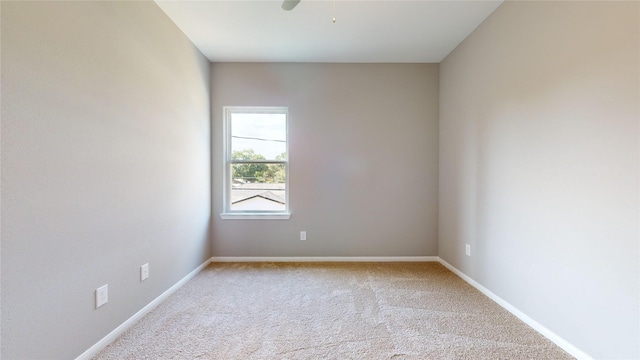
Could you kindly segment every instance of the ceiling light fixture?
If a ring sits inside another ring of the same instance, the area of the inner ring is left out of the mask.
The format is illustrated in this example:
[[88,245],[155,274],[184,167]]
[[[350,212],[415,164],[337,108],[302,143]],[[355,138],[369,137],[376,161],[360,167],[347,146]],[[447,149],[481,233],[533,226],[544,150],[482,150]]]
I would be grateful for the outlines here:
[[[294,9],[298,4],[301,0],[283,0],[281,7],[283,10],[290,11]],[[336,0],[332,0],[332,22],[334,23],[336,22],[335,11],[335,6]]]
[[282,7],[283,10],[289,11],[296,7],[300,1],[301,0],[284,0],[281,7]]

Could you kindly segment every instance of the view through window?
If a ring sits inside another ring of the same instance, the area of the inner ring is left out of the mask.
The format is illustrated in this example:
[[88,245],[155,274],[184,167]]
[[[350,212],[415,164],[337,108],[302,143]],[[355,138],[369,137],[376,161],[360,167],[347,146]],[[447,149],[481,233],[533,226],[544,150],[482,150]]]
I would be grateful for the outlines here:
[[288,163],[287,144],[287,108],[279,108],[249,107],[245,108],[229,107],[225,109],[227,141],[226,158],[227,199],[226,208],[228,212],[246,212],[283,213],[288,211],[287,197],[287,167]]

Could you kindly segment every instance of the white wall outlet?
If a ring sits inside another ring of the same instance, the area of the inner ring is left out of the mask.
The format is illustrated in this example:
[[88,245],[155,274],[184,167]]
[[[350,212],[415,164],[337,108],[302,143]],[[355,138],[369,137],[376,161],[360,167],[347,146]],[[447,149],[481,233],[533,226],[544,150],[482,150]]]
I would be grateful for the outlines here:
[[147,263],[140,267],[140,280],[141,282],[145,280],[149,277],[149,264]]
[[306,231],[301,231],[300,234],[300,240],[306,240],[307,238],[307,236]]
[[466,244],[465,248],[465,252],[466,256],[471,256],[471,248],[470,244]]
[[108,284],[106,284],[96,289],[95,293],[96,309],[102,306],[108,302]]

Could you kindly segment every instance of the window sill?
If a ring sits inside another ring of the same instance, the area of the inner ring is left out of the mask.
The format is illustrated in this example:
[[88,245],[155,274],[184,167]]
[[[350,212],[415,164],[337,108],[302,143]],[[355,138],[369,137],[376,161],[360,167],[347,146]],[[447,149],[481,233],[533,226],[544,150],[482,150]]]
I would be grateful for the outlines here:
[[286,220],[290,219],[291,213],[222,213],[220,215],[221,219],[229,220],[227,219],[236,220]]

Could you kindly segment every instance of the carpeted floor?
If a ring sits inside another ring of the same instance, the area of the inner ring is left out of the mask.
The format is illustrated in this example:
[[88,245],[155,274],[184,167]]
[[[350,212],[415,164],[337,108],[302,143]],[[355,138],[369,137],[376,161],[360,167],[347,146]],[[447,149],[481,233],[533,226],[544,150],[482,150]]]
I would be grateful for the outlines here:
[[95,359],[573,359],[568,354],[489,299],[438,263],[216,263],[208,267],[97,355]]

